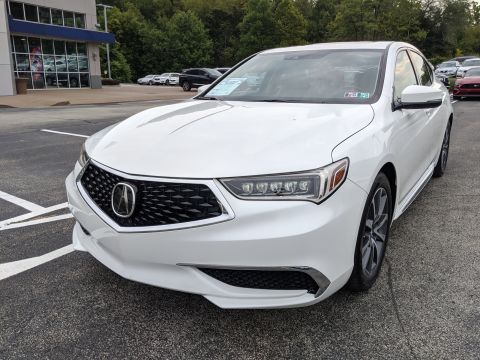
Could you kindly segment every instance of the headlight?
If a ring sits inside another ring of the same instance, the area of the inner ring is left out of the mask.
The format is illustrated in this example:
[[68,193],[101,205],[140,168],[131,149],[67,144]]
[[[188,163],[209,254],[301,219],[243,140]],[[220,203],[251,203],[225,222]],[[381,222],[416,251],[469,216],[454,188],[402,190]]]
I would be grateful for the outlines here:
[[302,173],[297,173],[252,177],[220,179],[223,185],[235,196],[241,199],[250,200],[301,200],[314,202],[318,204],[326,199],[342,185],[346,178],[349,164],[349,159],[343,159],[322,168]]
[[79,159],[78,161],[81,167],[83,168],[89,160],[89,158],[85,149],[85,142],[82,146],[80,153]]

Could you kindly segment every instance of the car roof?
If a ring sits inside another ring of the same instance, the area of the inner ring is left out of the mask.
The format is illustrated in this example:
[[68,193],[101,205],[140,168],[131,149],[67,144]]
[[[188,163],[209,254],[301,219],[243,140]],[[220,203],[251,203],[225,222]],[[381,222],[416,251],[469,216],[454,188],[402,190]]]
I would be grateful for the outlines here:
[[[320,50],[335,50],[364,49],[372,49],[385,50],[395,42],[384,41],[380,41],[376,42],[372,41],[359,41],[357,42],[342,42],[320,43],[308,45],[280,48],[272,49],[261,52],[264,53],[275,53],[289,51],[297,51]],[[397,43],[402,44],[413,47],[411,45],[403,43]]]
[[472,61],[476,61],[480,60],[480,58],[468,58],[470,59],[466,59],[464,62],[464,63]]

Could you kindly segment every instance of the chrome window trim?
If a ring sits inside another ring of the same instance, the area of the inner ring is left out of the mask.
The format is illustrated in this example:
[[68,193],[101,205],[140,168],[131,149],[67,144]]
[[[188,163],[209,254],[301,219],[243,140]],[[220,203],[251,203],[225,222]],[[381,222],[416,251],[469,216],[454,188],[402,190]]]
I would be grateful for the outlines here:
[[[127,174],[99,163],[90,158],[76,177],[77,188],[84,200],[94,212],[97,215],[108,225],[116,231],[120,233],[137,233],[158,232],[193,228],[226,222],[235,218],[235,214],[213,179],[184,179],[174,178],[152,177]],[[81,184],[81,179],[89,163],[91,163],[104,170],[120,176],[126,180],[133,180],[157,182],[183,183],[194,184],[202,184],[208,186],[216,197],[219,204],[223,211],[222,215],[209,219],[193,221],[176,224],[137,227],[123,227],[119,225],[98,207],[88,194]]]
[[[318,292],[312,295],[316,298],[323,294],[328,287],[331,283],[329,279],[325,275],[319,271],[313,268],[306,266],[277,266],[273,267],[251,266],[232,266],[204,264],[200,264],[178,263],[177,266],[192,267],[197,271],[201,272],[198,268],[210,268],[214,269],[237,270],[246,270],[269,271],[294,271],[306,273],[308,275],[316,282],[319,287]],[[253,289],[260,291],[299,291],[297,290],[283,290],[261,289]],[[212,277],[208,275],[202,272],[202,275]],[[238,287],[244,289],[250,289],[252,288]],[[215,279],[217,281],[224,283],[219,280]]]

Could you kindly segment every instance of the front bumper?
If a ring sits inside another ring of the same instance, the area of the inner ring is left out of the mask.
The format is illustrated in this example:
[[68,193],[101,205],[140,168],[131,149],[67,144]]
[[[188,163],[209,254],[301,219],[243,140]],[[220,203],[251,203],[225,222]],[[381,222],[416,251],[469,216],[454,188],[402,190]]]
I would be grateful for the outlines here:
[[470,96],[475,97],[479,97],[480,95],[480,88],[469,88],[455,87],[453,90],[453,95],[457,96],[468,97]]
[[[338,191],[322,204],[318,205],[309,202],[295,201],[246,201],[235,198],[225,189],[218,187],[236,216],[231,220],[205,226],[167,231],[136,233],[126,233],[118,232],[104,222],[87,203],[77,188],[76,177],[81,170],[78,164],[66,180],[67,192],[71,211],[77,221],[73,233],[74,249],[87,251],[106,266],[125,278],[152,285],[201,295],[222,308],[268,308],[305,306],[323,300],[341,288],[347,281],[352,270],[355,246],[361,215],[367,194],[348,179]],[[224,268],[308,268],[322,274],[330,284],[317,296],[304,290],[268,290],[243,288],[229,285],[209,276],[196,267],[213,267]]]

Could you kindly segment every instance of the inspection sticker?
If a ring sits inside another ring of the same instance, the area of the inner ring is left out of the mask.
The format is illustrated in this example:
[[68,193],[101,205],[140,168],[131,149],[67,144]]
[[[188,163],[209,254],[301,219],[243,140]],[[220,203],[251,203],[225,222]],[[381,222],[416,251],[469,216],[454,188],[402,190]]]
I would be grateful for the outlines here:
[[210,96],[223,96],[231,94],[232,92],[246,80],[246,78],[231,78],[222,81],[218,84],[215,86],[216,87],[207,94]]
[[347,98],[356,98],[367,99],[370,97],[370,93],[366,92],[362,92],[350,91],[349,92],[345,92],[344,97]]

